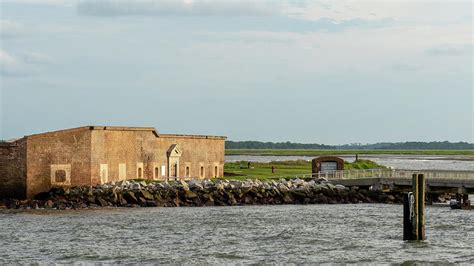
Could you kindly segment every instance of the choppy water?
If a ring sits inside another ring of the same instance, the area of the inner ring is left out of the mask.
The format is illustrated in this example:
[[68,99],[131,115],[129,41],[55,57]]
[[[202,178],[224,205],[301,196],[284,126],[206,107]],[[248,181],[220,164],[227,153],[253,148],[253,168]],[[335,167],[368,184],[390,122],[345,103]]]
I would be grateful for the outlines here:
[[[449,170],[470,171],[474,171],[474,156],[463,155],[455,156],[443,156],[421,155],[360,155],[358,159],[369,159],[374,161],[379,164],[392,167],[396,169],[409,170]],[[299,160],[311,160],[315,157],[303,156],[264,156],[242,155],[227,155],[224,160],[227,162],[245,161],[264,162],[276,161]],[[355,155],[342,155],[341,158],[351,162],[355,160]]]
[[474,263],[474,211],[452,210],[445,207],[427,207],[427,242],[402,242],[402,205],[361,204],[356,205],[303,205],[224,207],[187,208],[158,208],[39,212],[0,213],[0,264],[16,262],[25,263],[41,262],[50,263],[186,263],[291,263],[315,262],[379,263],[428,262]]

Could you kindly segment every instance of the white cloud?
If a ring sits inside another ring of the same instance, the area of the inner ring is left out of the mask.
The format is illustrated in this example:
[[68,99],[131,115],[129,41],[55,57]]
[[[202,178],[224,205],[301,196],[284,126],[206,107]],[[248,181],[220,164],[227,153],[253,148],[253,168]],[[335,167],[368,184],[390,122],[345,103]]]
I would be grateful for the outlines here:
[[72,7],[76,5],[77,1],[78,0],[3,0],[4,3],[22,4],[33,5],[42,5],[59,6],[63,6]]
[[48,64],[52,62],[53,61],[52,58],[44,54],[36,52],[25,52],[22,57],[23,57],[23,61],[28,64]]
[[400,25],[412,25],[410,26],[433,25],[472,24],[472,2],[468,0],[446,1],[427,0],[421,1],[398,0],[398,1],[389,0],[369,1],[339,0],[337,1],[325,0],[320,1],[305,1],[303,5],[296,5],[291,2],[285,4],[283,13],[291,17],[309,20],[313,20],[328,19],[340,22],[354,20],[373,21],[390,20],[395,22]]
[[88,15],[101,16],[141,15],[148,16],[260,16],[271,15],[280,13],[279,3],[272,2],[252,0],[242,1],[231,0],[227,1],[209,0],[185,0],[181,1],[167,0],[139,0],[131,1],[109,0],[98,1],[84,0],[79,2],[77,7],[80,14]]
[[23,65],[18,59],[11,55],[6,52],[7,51],[0,50],[0,75],[3,76],[14,76],[23,75],[25,74]]
[[30,75],[36,73],[39,69],[40,65],[51,63],[53,60],[48,56],[40,53],[34,52],[26,52],[19,56],[15,56],[5,51],[0,49],[0,76],[25,76]]
[[473,54],[472,53],[473,44],[447,44],[443,45],[439,45],[426,50],[426,54],[436,56],[460,56],[469,54]]
[[7,38],[14,38],[19,37],[24,34],[25,34],[26,30],[24,26],[21,24],[17,22],[8,20],[0,20],[0,38],[4,39]]
[[396,63],[397,64],[393,64],[391,67],[392,70],[403,72],[409,72],[416,71],[420,69],[420,67],[416,65],[403,63]]

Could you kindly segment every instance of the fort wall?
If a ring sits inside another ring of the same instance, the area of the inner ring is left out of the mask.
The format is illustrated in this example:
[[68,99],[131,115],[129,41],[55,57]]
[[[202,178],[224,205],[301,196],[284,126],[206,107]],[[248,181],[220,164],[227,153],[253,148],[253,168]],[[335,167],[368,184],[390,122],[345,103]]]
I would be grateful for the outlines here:
[[91,131],[86,127],[76,129],[59,131],[29,136],[27,138],[27,197],[30,198],[42,191],[47,191],[53,186],[77,186],[90,184],[91,162]]
[[22,198],[26,197],[26,138],[24,138],[11,143],[0,143],[0,198]]
[[150,179],[157,180],[169,177],[186,178],[203,178],[222,177],[224,169],[224,155],[225,137],[159,134],[154,128],[88,126],[27,136],[15,142],[0,144],[0,197],[31,198],[41,192],[49,191],[53,187],[64,187],[87,186],[128,179]]
[[[126,179],[152,179],[156,180],[176,175],[180,177],[207,178],[218,176],[223,176],[225,138],[200,136],[172,135],[163,135],[151,130],[124,130],[108,128],[104,130],[96,129],[92,131],[92,183],[95,184]],[[176,158],[172,155],[170,160],[168,153],[175,143],[178,151]],[[173,161],[177,167],[177,173],[173,166]]]
[[[178,144],[182,154],[180,159],[179,176],[184,177],[206,178],[223,177],[224,173],[224,161],[225,139],[216,137],[189,136],[175,135],[160,135],[159,141],[161,142],[161,147],[169,147],[174,143]],[[186,173],[186,168],[189,167],[189,173]]]

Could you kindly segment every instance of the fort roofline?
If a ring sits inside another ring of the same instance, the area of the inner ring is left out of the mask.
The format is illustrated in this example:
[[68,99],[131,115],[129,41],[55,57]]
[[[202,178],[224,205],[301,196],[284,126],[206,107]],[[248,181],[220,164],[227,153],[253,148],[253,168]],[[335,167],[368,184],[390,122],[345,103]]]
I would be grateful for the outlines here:
[[223,140],[228,138],[224,136],[197,135],[175,134],[159,134],[157,130],[153,127],[136,127],[114,126],[82,126],[80,127],[59,130],[40,133],[29,135],[9,141],[0,143],[0,145],[4,144],[5,145],[11,145],[22,139],[27,138],[43,137],[51,134],[72,132],[76,131],[91,130],[99,130],[122,131],[150,131],[158,138],[172,138],[176,137],[178,138],[211,139],[216,139]]

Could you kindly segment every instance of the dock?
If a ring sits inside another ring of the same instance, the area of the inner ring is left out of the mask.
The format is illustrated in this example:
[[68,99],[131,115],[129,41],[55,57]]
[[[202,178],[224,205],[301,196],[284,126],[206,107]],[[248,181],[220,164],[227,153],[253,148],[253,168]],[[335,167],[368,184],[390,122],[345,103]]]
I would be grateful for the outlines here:
[[325,178],[333,184],[338,184],[350,187],[358,187],[364,189],[380,190],[385,192],[394,193],[409,193],[412,189],[412,178],[413,174],[423,174],[426,178],[426,192],[428,199],[428,203],[432,203],[433,196],[444,194],[456,194],[457,201],[467,200],[469,194],[474,194],[474,171],[457,171],[435,170],[401,170],[379,169],[373,169],[369,170],[348,170],[336,171],[328,173],[322,173],[312,174],[313,178]]

